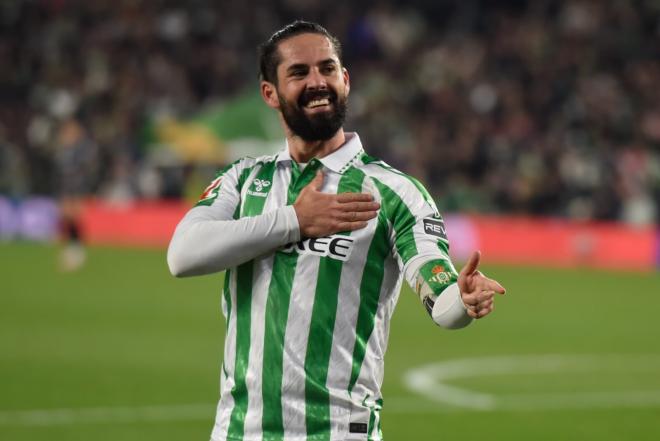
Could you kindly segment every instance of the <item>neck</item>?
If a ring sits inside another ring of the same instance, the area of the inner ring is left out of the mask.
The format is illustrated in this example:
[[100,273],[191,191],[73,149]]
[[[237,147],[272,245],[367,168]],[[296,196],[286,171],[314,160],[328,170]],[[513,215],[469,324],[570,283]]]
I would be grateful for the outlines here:
[[345,133],[341,127],[332,138],[324,141],[315,141],[309,142],[291,133],[287,129],[287,141],[291,157],[298,163],[307,163],[313,158],[321,158],[330,154],[340,148],[345,143]]

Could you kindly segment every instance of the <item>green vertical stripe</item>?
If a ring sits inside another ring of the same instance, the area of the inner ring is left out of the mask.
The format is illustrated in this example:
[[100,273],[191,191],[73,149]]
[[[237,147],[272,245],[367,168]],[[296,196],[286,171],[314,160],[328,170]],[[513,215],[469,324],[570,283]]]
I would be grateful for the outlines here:
[[382,410],[383,404],[383,400],[384,399],[380,398],[375,401],[376,403],[376,407],[375,405],[376,412],[378,419],[378,423],[376,429],[378,438],[382,440],[382,436],[381,419],[380,411]]
[[[338,298],[338,294],[343,262],[329,257],[321,257],[312,313],[305,364],[306,377],[305,386],[307,435],[330,440],[330,397],[326,384],[332,345]],[[364,174],[355,168],[351,168],[341,176],[338,186],[337,193],[342,193],[350,191],[361,192]],[[350,231],[339,234],[350,235]]]
[[[225,335],[228,335],[232,304],[231,300],[230,287],[231,269],[226,269],[224,276],[223,299],[224,297],[226,308],[226,331]],[[223,359],[222,369],[225,376],[227,378],[226,364],[226,360]]]
[[236,311],[236,350],[234,372],[234,386],[231,391],[234,402],[228,429],[228,435],[235,439],[243,439],[245,418],[247,410],[247,394],[246,377],[249,359],[251,316],[251,299],[253,268],[252,263],[248,262],[239,266],[237,270]]
[[266,196],[253,195],[249,194],[249,190],[256,190],[256,185],[253,183],[258,179],[264,181],[268,181],[268,186],[262,188],[259,193],[268,193],[272,187],[272,182],[274,173],[276,166],[275,160],[262,165],[252,180],[252,181],[248,183],[249,187],[245,197],[245,201],[243,205],[243,209],[241,217],[246,217],[255,216],[261,214],[266,200]]
[[374,429],[375,417],[375,413],[374,408],[370,406],[370,416],[368,424],[368,428],[367,432],[368,436],[368,441],[372,441],[373,439],[372,432]]
[[[237,282],[236,295],[236,352],[234,374],[234,386],[231,391],[234,401],[234,407],[231,413],[227,436],[235,439],[242,439],[244,434],[245,418],[247,412],[248,400],[246,377],[249,365],[249,360],[251,321],[251,306],[253,282],[253,260],[237,266],[236,273]],[[262,212],[267,197],[246,196],[242,217],[255,216]],[[273,161],[262,165],[255,177],[264,180],[272,181],[276,163]],[[242,182],[239,182],[241,188],[248,174],[242,174]],[[252,186],[252,182],[247,184]]]
[[[283,355],[285,334],[292,287],[298,259],[298,253],[286,253],[279,251],[274,255],[272,274],[266,307],[263,366],[262,389],[263,408],[262,427],[264,440],[282,440],[284,433],[282,401],[281,397],[283,376]],[[302,173],[295,162],[291,164],[292,174],[287,196],[287,204],[292,204],[300,192],[315,176],[317,171],[321,164],[317,161],[311,161]]]
[[298,253],[288,253],[277,252],[274,259],[272,276],[268,294],[266,309],[263,364],[262,391],[263,407],[262,429],[264,434],[264,440],[271,439],[283,439],[283,416],[281,395],[283,376],[283,354],[285,333],[292,286],[297,264]]
[[384,275],[384,261],[390,250],[387,235],[387,219],[382,209],[378,214],[378,223],[369,248],[360,287],[360,302],[356,327],[356,338],[353,351],[352,367],[348,390],[351,392],[357,380],[366,352],[367,344],[375,325],[375,317],[379,302],[380,293]]
[[416,219],[405,204],[398,195],[387,186],[373,177],[373,180],[382,197],[381,206],[386,213],[388,219],[392,224],[395,234],[395,244],[398,252],[405,264],[408,260],[418,254],[414,236],[413,229],[416,223]]

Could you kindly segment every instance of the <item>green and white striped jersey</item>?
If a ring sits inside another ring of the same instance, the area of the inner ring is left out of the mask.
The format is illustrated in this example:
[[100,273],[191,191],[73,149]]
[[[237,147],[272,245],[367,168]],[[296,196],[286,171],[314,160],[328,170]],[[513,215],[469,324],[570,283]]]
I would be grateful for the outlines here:
[[[456,273],[448,254],[448,244],[441,218],[431,198],[417,181],[364,153],[357,134],[347,133],[347,141],[340,149],[323,158],[311,160],[302,171],[285,149],[277,155],[242,159],[222,170],[174,234],[183,245],[186,233],[200,216],[210,224],[203,243],[187,246],[189,259],[197,259],[201,270],[189,274],[209,272],[227,268],[222,305],[227,322],[221,392],[212,440],[382,440],[380,426],[381,388],[390,321],[405,274],[422,274],[437,294],[456,280]],[[369,192],[382,204],[377,217],[362,229],[321,238],[300,240],[293,204],[298,194],[314,177],[319,169],[325,170],[323,193]],[[206,255],[214,243],[233,243],[218,256]],[[424,299],[430,312],[434,298]],[[182,255],[183,251],[170,249],[171,254]]]

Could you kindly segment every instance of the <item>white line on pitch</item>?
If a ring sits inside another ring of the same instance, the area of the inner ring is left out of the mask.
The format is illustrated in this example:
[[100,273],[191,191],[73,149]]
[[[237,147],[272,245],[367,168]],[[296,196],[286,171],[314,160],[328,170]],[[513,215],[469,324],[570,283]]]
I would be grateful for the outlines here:
[[[431,364],[412,369],[404,375],[404,384],[410,389],[446,411],[448,407],[485,411],[492,410],[507,410],[520,411],[552,409],[639,407],[651,407],[660,406],[660,390],[626,391],[602,391],[594,392],[578,391],[571,393],[544,392],[524,394],[511,394],[497,395],[480,392],[446,384],[455,379],[514,374],[583,373],[616,373],[621,375],[647,372],[660,373],[660,354],[622,354],[614,355],[552,354],[550,355],[498,356],[451,360]],[[428,407],[422,404],[409,406],[408,410],[415,407]]]
[[215,404],[184,404],[180,405],[159,405],[127,407],[69,408],[13,411],[0,411],[0,425],[42,426],[95,423],[119,423],[144,422],[154,422],[180,420],[212,420],[215,415]]
[[[48,426],[86,424],[100,424],[146,422],[197,421],[212,421],[215,416],[215,410],[216,404],[185,404],[109,407],[40,409],[36,410],[18,410],[0,411],[0,426]],[[398,397],[388,400],[388,413],[430,412],[436,414],[439,410],[435,403],[423,404],[424,400],[414,397]]]

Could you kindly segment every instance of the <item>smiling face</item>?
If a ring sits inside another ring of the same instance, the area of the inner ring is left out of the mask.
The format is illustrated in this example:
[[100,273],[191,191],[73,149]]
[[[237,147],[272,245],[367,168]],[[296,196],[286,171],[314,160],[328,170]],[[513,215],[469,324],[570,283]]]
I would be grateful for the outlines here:
[[277,68],[276,85],[264,80],[261,85],[262,94],[268,105],[279,110],[287,126],[292,133],[306,141],[323,141],[332,138],[342,126],[346,116],[349,81],[348,73],[341,65],[337,55],[329,39],[321,34],[305,33],[287,39],[278,44],[278,50],[280,62]]

